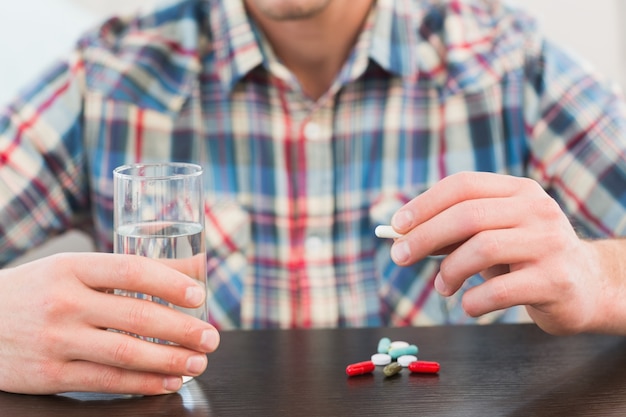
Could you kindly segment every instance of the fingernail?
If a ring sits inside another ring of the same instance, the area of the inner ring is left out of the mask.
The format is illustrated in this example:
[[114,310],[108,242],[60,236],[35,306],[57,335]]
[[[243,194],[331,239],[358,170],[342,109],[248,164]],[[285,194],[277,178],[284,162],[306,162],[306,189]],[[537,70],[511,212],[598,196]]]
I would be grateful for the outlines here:
[[166,377],[163,381],[163,386],[166,391],[171,392],[175,392],[179,390],[182,386],[182,379],[181,377],[169,376],[170,377]]
[[201,304],[204,300],[204,293],[203,289],[197,286],[192,286],[187,288],[185,296],[186,300],[190,305],[197,306]]
[[412,225],[414,218],[413,213],[409,210],[400,210],[394,214],[391,220],[391,224],[395,230],[403,230],[408,228]]
[[194,355],[188,359],[186,364],[187,372],[193,375],[203,372],[207,364],[207,359],[205,355]]
[[434,286],[438,293],[442,295],[448,295],[448,290],[446,285],[442,278],[440,271],[435,277]]
[[215,331],[206,329],[202,332],[200,344],[202,349],[207,352],[211,352],[215,350],[217,346],[218,342],[218,338]]
[[407,242],[400,241],[402,242],[396,242],[392,245],[391,252],[391,256],[393,260],[397,263],[402,264],[408,261],[411,255],[409,246]]

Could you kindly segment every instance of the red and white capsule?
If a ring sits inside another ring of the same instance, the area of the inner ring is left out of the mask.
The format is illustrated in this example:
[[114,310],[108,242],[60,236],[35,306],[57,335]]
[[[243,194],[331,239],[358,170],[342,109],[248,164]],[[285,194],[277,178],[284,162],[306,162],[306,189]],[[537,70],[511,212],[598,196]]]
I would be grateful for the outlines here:
[[413,362],[408,365],[408,369],[413,373],[417,373],[436,374],[440,371],[440,365],[438,362],[417,360]]
[[349,376],[354,376],[361,375],[373,372],[375,369],[375,364],[371,361],[364,361],[348,365],[346,368],[346,374]]

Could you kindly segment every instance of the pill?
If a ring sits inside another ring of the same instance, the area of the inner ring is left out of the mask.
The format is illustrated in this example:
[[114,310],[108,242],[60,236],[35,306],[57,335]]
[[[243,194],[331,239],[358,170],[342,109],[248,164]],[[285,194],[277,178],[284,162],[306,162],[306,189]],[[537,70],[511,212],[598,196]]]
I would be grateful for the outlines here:
[[393,362],[383,368],[383,372],[386,377],[389,377],[395,375],[401,371],[403,367],[398,363],[397,362]]
[[390,343],[389,349],[398,348],[403,348],[409,346],[409,343],[405,341],[394,341]]
[[440,369],[440,365],[438,362],[426,361],[416,361],[409,364],[408,368],[411,372],[416,373],[423,373],[434,374],[438,373]]
[[364,361],[348,365],[346,368],[346,374],[350,376],[362,375],[365,374],[370,373],[374,371],[375,367],[374,363],[371,361]]
[[389,364],[391,361],[391,356],[385,353],[376,353],[378,354],[374,354],[371,356],[371,360],[374,364],[375,365],[380,366]]
[[375,235],[380,238],[399,238],[403,236],[405,236],[404,235],[397,232],[389,225],[380,225],[375,228]]
[[391,340],[386,337],[382,337],[384,338],[381,338],[378,344],[377,352],[380,353],[387,353],[389,349],[391,344]]
[[403,355],[397,358],[397,362],[403,367],[408,367],[410,363],[415,362],[418,360],[417,356],[413,355]]
[[418,347],[415,345],[409,345],[409,346],[398,348],[394,348],[390,349],[388,353],[392,358],[392,360],[396,360],[399,357],[405,355],[417,355],[418,351]]

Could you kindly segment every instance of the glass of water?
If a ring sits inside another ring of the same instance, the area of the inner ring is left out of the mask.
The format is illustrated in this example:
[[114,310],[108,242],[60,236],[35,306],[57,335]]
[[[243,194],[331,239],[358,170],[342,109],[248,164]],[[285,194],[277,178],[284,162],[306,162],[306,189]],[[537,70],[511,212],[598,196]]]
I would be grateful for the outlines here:
[[[204,204],[202,180],[203,171],[199,165],[184,163],[146,163],[122,166],[114,169],[114,252],[120,254],[133,254],[160,260],[165,264],[182,272],[197,280],[206,289],[206,260],[204,234]],[[201,307],[193,309],[182,308],[152,295],[120,290],[115,290],[116,294],[149,300],[184,312],[205,321],[209,318],[206,303]],[[172,344],[171,342],[140,335],[132,335],[156,343]],[[184,377],[185,382],[192,378]]]

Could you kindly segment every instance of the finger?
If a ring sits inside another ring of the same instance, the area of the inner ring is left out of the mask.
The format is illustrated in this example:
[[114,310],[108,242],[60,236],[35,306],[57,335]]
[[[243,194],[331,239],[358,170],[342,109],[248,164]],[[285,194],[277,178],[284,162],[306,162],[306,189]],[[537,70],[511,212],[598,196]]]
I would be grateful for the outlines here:
[[[530,234],[520,229],[506,229],[490,230],[478,233],[457,248],[444,259],[441,264],[436,288],[443,296],[449,296],[456,292],[467,278],[496,266],[514,264],[530,259],[541,245],[540,237],[536,234]],[[499,268],[500,274],[506,270]]]
[[441,212],[463,201],[477,199],[510,197],[529,187],[539,188],[535,182],[526,178],[483,172],[462,172],[446,177],[409,202],[394,214],[391,223],[395,230],[404,234],[417,225],[426,221]]
[[73,257],[68,267],[81,281],[91,288],[120,289],[148,294],[162,298],[172,303],[183,307],[194,308],[203,304],[205,297],[205,291],[201,283],[178,271],[165,265],[157,260],[139,256],[129,255],[88,253],[81,256],[82,262],[75,262]]
[[[139,372],[91,362],[78,360],[69,362],[65,365],[55,381],[46,386],[54,387],[54,391],[41,391],[35,393],[42,394],[52,394],[62,392],[82,391],[91,392],[97,392],[117,394],[157,395],[177,392],[182,386],[182,377],[178,376],[146,372]],[[38,386],[32,389],[40,389]]]
[[112,366],[118,368],[129,370],[179,376],[183,375],[196,376],[204,372],[208,362],[206,354],[193,351],[177,345],[158,343],[142,339],[123,333],[98,329],[91,329],[82,334],[83,340],[74,346],[75,352],[68,352],[69,357],[75,360],[80,360]]
[[490,279],[497,276],[510,272],[510,266],[506,264],[498,264],[500,265],[495,265],[481,271],[480,274],[484,279]]
[[156,259],[161,263],[199,281],[204,282],[206,274],[206,254],[203,252],[188,258],[179,258],[175,259],[165,258]]
[[392,246],[391,253],[393,260],[400,265],[405,265],[423,258],[429,255],[440,253],[442,248],[451,247],[469,239],[474,235],[485,230],[513,228],[521,223],[524,218],[519,202],[513,198],[490,198],[484,199],[463,201],[443,211],[427,221],[418,225],[402,237],[396,240]]
[[215,350],[219,343],[219,334],[213,326],[204,321],[185,313],[151,301],[128,297],[117,296],[110,294],[100,293],[90,299],[91,305],[84,309],[87,322],[98,328],[111,328],[147,337],[169,341],[187,347],[196,351],[211,352]]
[[548,297],[550,292],[541,287],[542,280],[528,278],[537,273],[539,277],[539,271],[526,270],[520,270],[497,276],[479,285],[468,290],[463,296],[462,305],[468,315],[475,317],[494,311],[503,309],[519,305],[539,305],[549,301]]

